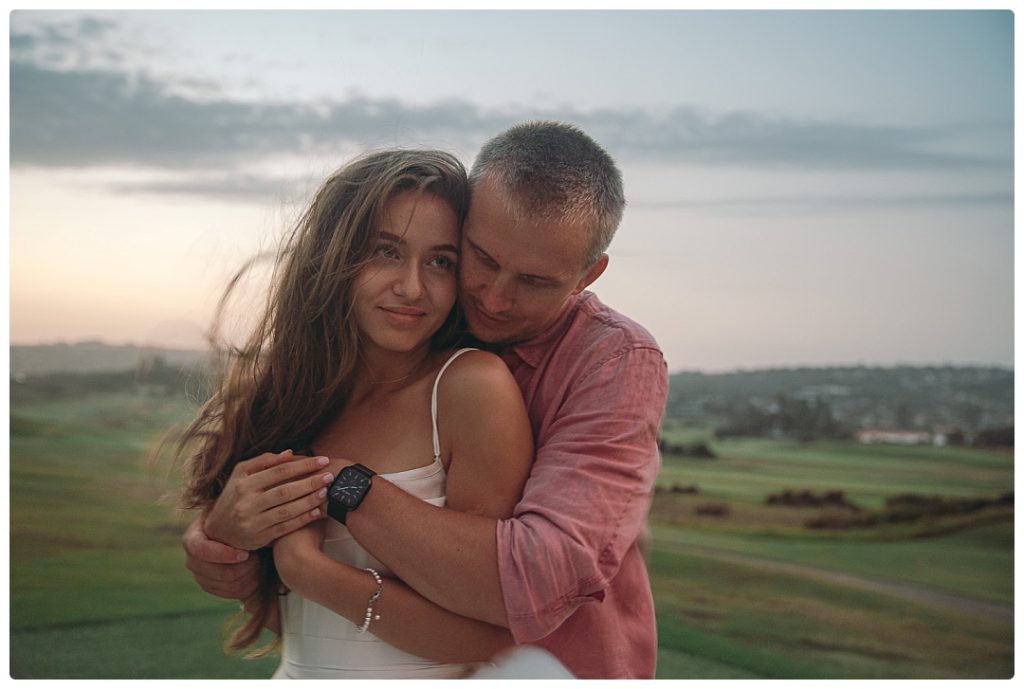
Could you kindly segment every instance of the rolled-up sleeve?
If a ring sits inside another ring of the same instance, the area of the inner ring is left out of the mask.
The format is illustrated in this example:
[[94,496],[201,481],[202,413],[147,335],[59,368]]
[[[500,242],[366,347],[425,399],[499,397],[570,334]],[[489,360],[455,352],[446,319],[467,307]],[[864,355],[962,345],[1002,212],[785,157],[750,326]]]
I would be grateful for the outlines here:
[[616,576],[623,556],[639,537],[649,508],[654,482],[661,463],[656,443],[667,394],[667,368],[660,350],[644,346],[632,346],[613,352],[576,377],[558,408],[537,438],[537,455],[522,498],[511,518],[497,523],[497,544],[502,591],[511,631],[518,644],[546,637],[582,604],[600,604],[610,581]]

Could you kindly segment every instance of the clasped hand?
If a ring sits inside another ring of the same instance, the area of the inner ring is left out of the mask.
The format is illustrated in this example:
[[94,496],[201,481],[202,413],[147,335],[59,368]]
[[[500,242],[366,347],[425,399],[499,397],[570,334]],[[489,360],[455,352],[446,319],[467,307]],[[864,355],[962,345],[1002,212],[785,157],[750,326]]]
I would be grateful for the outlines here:
[[279,454],[268,453],[236,464],[223,491],[206,515],[203,529],[209,538],[245,550],[254,550],[268,545],[279,537],[291,532],[324,515],[326,488],[333,478],[331,474],[325,471],[328,461],[325,457],[297,457],[286,451]]
[[203,591],[222,597],[239,600],[249,597],[258,585],[258,559],[248,552],[268,545],[281,536],[297,530],[325,514],[325,487],[332,479],[320,458],[294,456],[290,450],[278,454],[267,453],[237,464],[217,501],[188,528],[182,539],[186,555],[186,565]]

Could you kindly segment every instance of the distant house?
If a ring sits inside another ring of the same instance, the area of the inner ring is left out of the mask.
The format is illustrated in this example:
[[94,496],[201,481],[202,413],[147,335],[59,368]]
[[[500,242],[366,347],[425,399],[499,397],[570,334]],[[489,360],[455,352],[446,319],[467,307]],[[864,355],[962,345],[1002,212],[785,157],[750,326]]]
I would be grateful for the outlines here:
[[876,429],[861,429],[857,434],[858,441],[867,444],[891,444],[906,445],[929,444],[935,442],[939,444],[944,444],[945,437],[933,439],[931,433],[923,431]]

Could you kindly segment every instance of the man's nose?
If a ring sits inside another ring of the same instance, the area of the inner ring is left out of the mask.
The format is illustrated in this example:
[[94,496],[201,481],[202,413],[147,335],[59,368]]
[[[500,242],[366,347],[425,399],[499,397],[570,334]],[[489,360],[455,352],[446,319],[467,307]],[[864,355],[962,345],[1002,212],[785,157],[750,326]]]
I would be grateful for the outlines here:
[[482,286],[479,292],[479,298],[485,310],[491,314],[498,315],[510,309],[515,301],[515,290],[510,278],[506,276],[496,276]]

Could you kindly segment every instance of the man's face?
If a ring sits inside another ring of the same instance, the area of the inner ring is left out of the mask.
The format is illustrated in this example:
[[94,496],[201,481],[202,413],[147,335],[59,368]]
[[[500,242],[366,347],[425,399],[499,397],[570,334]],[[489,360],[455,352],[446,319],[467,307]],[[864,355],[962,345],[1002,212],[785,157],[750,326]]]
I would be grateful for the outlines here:
[[474,190],[463,231],[459,276],[460,300],[472,333],[483,342],[508,345],[524,341],[542,332],[557,319],[570,297],[581,291],[601,274],[606,263],[605,258],[588,272],[582,267],[589,237],[586,228],[560,222],[521,220],[508,210],[502,189],[484,179]]

